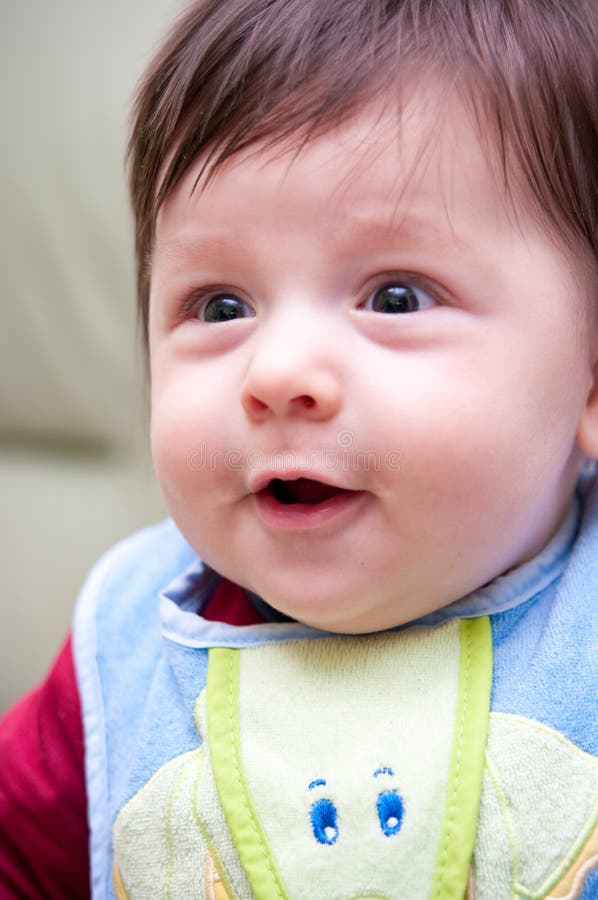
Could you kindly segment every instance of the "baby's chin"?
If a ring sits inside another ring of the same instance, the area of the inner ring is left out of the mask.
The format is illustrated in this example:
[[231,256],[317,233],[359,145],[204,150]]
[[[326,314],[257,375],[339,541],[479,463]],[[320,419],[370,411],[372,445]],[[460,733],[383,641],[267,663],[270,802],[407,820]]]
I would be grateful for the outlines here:
[[363,568],[346,565],[339,579],[338,565],[307,565],[284,571],[272,565],[265,565],[259,568],[247,565],[246,558],[236,565],[234,560],[221,558],[211,560],[204,555],[202,559],[223,576],[250,592],[284,617],[321,631],[350,635],[380,632],[406,625],[459,599],[458,589],[463,585],[450,584],[451,594],[445,585],[439,586],[436,578],[403,577],[399,578],[382,577],[372,578]]
[[303,597],[300,602],[293,603],[284,598],[270,594],[266,596],[258,591],[249,589],[255,593],[276,612],[288,619],[295,621],[317,630],[330,633],[350,635],[377,633],[405,625],[439,608],[437,604],[431,604],[429,609],[421,610],[401,608],[400,604],[390,604],[386,603],[366,605],[359,603],[352,608],[341,597],[338,603],[332,603],[330,597],[319,602],[312,597],[308,603]]

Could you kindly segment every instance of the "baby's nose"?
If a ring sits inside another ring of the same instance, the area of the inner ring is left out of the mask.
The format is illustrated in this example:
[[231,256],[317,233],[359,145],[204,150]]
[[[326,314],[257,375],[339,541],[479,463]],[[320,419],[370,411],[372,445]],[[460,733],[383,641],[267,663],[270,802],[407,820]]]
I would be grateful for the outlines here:
[[304,325],[283,335],[273,329],[258,341],[242,386],[241,397],[243,407],[249,418],[259,421],[272,417],[302,417],[314,420],[326,420],[334,417],[342,407],[342,374],[336,355],[321,334],[310,332]]

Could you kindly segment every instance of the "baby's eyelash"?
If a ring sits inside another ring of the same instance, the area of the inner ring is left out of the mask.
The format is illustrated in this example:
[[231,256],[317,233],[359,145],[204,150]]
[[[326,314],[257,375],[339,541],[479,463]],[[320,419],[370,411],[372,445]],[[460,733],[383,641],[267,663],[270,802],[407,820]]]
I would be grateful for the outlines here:
[[361,304],[362,309],[375,293],[389,286],[402,285],[413,290],[417,293],[426,295],[437,304],[442,305],[450,302],[450,295],[446,289],[435,281],[412,272],[400,271],[389,271],[378,276],[370,282],[362,293],[363,297]]
[[179,318],[180,323],[194,321],[209,324],[228,323],[234,320],[250,318],[254,318],[256,314],[253,304],[244,298],[242,292],[225,287],[217,287],[211,286],[191,292],[191,293],[183,303],[180,311]]
[[213,297],[223,294],[234,294],[238,293],[223,285],[215,285],[207,287],[195,289],[180,303],[177,312],[177,321],[181,323],[191,318],[196,314],[198,309],[202,304],[206,304]]
[[205,291],[200,289],[194,291],[185,298],[179,306],[177,313],[177,317],[181,322],[189,318],[196,312],[199,305],[214,295],[211,290]]

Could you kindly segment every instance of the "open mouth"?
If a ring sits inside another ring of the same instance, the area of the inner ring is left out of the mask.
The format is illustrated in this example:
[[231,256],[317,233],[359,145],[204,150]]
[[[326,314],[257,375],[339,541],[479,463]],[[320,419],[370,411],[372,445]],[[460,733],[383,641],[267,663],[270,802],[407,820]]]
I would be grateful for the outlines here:
[[366,496],[364,491],[344,488],[314,479],[303,477],[292,479],[283,479],[274,477],[255,494],[256,508],[264,522],[275,529],[299,529],[318,528],[351,510],[356,511],[356,505]]
[[307,478],[299,478],[291,480],[285,480],[274,478],[269,483],[262,491],[279,503],[284,505],[301,504],[313,506],[322,503],[348,491],[329,484]]

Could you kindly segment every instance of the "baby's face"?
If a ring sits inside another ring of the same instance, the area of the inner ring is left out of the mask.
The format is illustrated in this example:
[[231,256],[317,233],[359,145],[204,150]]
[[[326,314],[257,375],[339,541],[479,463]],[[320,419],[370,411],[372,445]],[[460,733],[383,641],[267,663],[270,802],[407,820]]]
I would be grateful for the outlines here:
[[452,602],[536,553],[558,526],[573,490],[582,457],[576,443],[587,424],[592,377],[583,298],[572,266],[523,208],[516,226],[468,117],[457,102],[439,109],[423,95],[406,106],[398,133],[396,115],[372,107],[347,125],[309,143],[300,151],[244,152],[222,167],[207,188],[191,192],[200,164],[194,165],[164,204],[157,223],[150,304],[153,454],[162,489],[176,523],[196,551],[219,572],[258,593],[282,612],[317,627],[348,632],[380,630],[408,621]]

